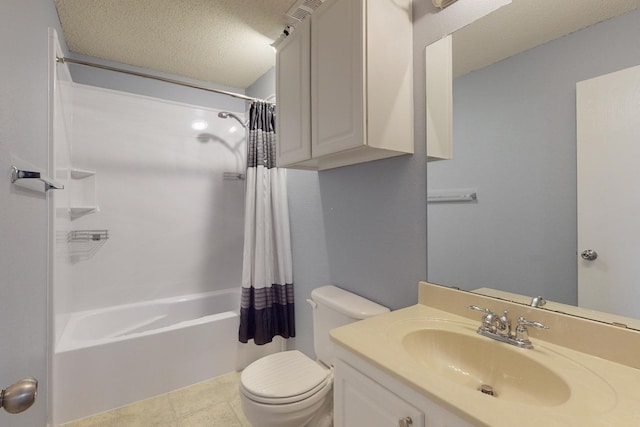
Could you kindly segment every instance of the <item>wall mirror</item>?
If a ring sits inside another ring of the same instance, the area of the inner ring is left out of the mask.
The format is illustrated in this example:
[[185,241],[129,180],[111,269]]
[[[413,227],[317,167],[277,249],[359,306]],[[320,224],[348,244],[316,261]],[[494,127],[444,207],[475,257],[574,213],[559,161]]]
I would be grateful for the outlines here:
[[[576,83],[627,68],[640,65],[640,1],[554,1],[514,0],[515,1],[453,34],[453,160],[428,161],[427,172],[428,205],[427,276],[428,282],[470,290],[490,288],[530,297],[541,295],[547,300],[569,305],[578,305],[578,273],[579,259],[577,241]],[[471,191],[477,194],[476,199],[436,202],[432,195],[464,196]],[[619,321],[616,316],[604,317],[603,321]],[[615,213],[602,214],[615,222]],[[640,310],[634,317],[640,319]]]

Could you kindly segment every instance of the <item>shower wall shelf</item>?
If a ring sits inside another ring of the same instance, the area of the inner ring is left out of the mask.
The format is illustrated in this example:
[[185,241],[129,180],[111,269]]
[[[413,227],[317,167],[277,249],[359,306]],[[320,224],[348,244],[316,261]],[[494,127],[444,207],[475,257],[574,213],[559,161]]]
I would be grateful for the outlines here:
[[109,239],[109,230],[73,230],[68,233],[68,242],[79,241],[100,241]]
[[71,206],[69,209],[69,214],[72,219],[75,219],[85,215],[94,213],[99,212],[99,207],[97,206]]
[[70,170],[70,175],[72,179],[82,179],[90,177],[95,175],[96,173],[97,172],[93,171],[78,169],[73,168],[71,169]]
[[78,168],[70,168],[69,173],[69,186],[70,190],[69,201],[69,215],[72,220],[88,214],[91,214],[99,211],[96,201],[96,184],[95,180],[96,172],[91,170],[87,170]]

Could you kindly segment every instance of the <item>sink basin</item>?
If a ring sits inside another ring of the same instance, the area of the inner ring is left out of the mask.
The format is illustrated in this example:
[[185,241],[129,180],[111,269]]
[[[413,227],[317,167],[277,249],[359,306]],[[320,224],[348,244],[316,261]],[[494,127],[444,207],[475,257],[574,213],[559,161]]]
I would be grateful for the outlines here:
[[405,351],[421,365],[427,368],[431,372],[465,387],[478,390],[483,386],[490,386],[495,394],[486,397],[532,405],[553,406],[562,404],[570,398],[571,392],[569,385],[557,374],[540,363],[525,355],[532,350],[521,349],[467,332],[460,332],[444,329],[416,329],[403,336],[401,343]]

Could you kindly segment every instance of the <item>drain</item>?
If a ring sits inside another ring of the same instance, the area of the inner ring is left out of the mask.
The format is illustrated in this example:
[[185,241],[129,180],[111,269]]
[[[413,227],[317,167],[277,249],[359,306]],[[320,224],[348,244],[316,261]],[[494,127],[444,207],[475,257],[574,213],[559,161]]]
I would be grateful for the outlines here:
[[491,396],[495,396],[495,394],[492,386],[484,384],[480,386],[479,391],[484,394],[490,395]]

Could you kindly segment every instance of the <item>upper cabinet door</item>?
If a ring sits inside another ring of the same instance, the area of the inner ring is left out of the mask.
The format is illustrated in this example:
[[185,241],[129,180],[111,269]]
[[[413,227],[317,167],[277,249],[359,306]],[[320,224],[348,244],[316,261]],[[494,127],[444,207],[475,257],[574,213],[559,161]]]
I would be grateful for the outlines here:
[[365,102],[364,93],[364,25],[363,0],[328,0],[312,14],[311,43],[311,61],[312,67],[311,78],[312,140],[314,157],[330,154],[362,146],[366,140],[364,133]]
[[372,147],[408,153],[413,153],[414,146],[413,123],[414,106],[413,101],[413,74],[412,7],[411,0],[368,0],[366,7],[366,119],[367,144]]
[[277,130],[278,142],[277,146],[278,154],[278,166],[284,166],[311,159],[310,96],[310,20],[308,19],[299,24],[291,35],[279,46],[276,61]]
[[450,35],[426,47],[425,51],[426,69],[426,130],[427,156],[428,160],[453,159],[453,109],[452,46],[452,36]]

